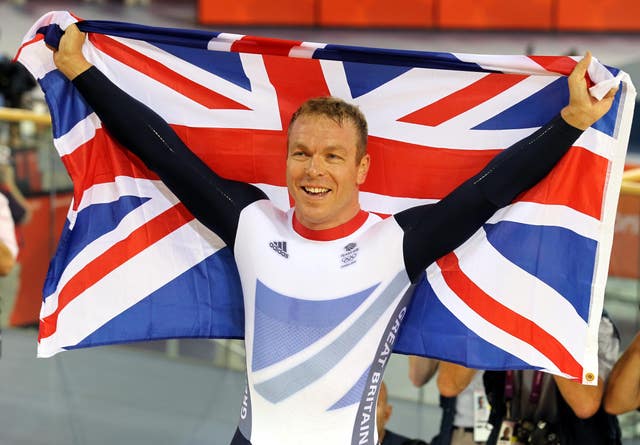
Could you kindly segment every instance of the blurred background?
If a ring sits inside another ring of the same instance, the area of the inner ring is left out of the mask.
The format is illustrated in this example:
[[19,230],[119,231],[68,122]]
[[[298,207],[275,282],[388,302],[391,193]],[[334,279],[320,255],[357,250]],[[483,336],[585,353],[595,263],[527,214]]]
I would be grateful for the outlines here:
[[[25,33],[37,18],[49,10],[69,10],[81,18],[125,21],[158,26],[196,28],[308,41],[457,53],[567,55],[581,54],[589,48],[603,63],[628,71],[636,86],[640,85],[640,3],[635,0],[405,0],[99,0],[93,1],[3,0],[0,4],[0,155],[0,163],[13,170],[9,178],[1,178],[25,201],[26,215],[15,221],[20,249],[17,266],[9,276],[0,278],[0,325],[3,329],[0,371],[0,444],[196,444],[227,445],[234,432],[244,388],[244,350],[241,341],[175,340],[74,351],[48,359],[35,359],[37,328],[42,286],[71,198],[71,183],[53,148],[45,101],[29,74],[11,61]],[[631,187],[621,194],[605,306],[620,330],[624,348],[640,328],[640,198]],[[407,379],[407,357],[395,356],[385,375],[394,412],[389,427],[408,436],[429,440],[437,431],[441,419],[435,382],[416,390]],[[625,444],[640,444],[640,413],[620,416]],[[627,161],[629,170],[640,165],[640,118],[635,115]]]

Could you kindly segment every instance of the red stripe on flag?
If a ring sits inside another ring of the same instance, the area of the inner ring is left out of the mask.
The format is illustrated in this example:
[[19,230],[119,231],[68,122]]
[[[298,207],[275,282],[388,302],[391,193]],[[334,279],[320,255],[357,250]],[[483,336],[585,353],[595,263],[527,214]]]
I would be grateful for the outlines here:
[[369,136],[368,150],[371,156],[371,164],[367,180],[360,190],[374,193],[400,197],[404,197],[428,199],[441,199],[463,182],[480,171],[501,150],[457,150],[423,146]]
[[554,72],[565,75],[569,75],[577,63],[573,58],[566,56],[528,56],[528,57],[546,70],[552,72]]
[[303,42],[299,41],[294,41],[274,38],[270,38],[250,36],[243,36],[241,39],[237,40],[231,45],[231,52],[248,53],[271,55],[288,56],[291,49],[298,46]]
[[83,144],[71,153],[61,158],[74,184],[74,208],[77,209],[81,202],[84,191],[94,185],[113,182],[116,176],[125,176],[137,178],[157,179],[157,175],[148,169],[139,158],[116,143],[103,128],[98,128],[93,139]]
[[574,376],[582,375],[582,367],[563,345],[554,337],[529,319],[497,302],[482,290],[461,271],[457,257],[453,252],[436,261],[442,272],[442,275],[450,289],[471,309],[487,321],[510,335],[528,343],[550,360],[564,373]]
[[[541,66],[546,70],[568,76],[571,72],[577,63],[573,58],[566,56],[527,56],[532,60]],[[590,87],[594,85],[594,82],[592,81],[587,72],[586,76],[587,82],[587,86]]]
[[[454,150],[420,146],[372,137],[369,143],[369,151],[372,157],[371,167],[362,191],[391,196],[424,199],[440,199],[464,181],[478,173],[500,150]],[[286,136],[283,131],[269,131],[238,129],[198,129],[174,126],[176,131],[186,144],[220,176],[246,182],[285,186],[286,150]],[[601,215],[606,173],[608,166],[608,160],[580,147],[573,147],[551,173],[530,190],[519,196],[516,200],[548,204],[564,205],[598,219]],[[97,129],[95,138],[62,159],[75,183],[74,204],[80,204],[83,190],[95,184],[112,182],[116,176],[157,179],[156,175],[147,169],[138,158],[114,143],[103,129]]]
[[516,201],[524,201],[551,204],[564,205],[596,219],[601,218],[607,172],[609,167],[609,161],[605,158],[597,155],[592,152],[581,147],[574,146],[548,175],[535,186],[518,197]]
[[25,47],[42,40],[44,39],[44,35],[40,34],[36,34],[34,38],[26,42],[20,46],[15,56],[12,61],[13,62],[15,63],[18,59],[22,51]]
[[487,75],[475,82],[421,109],[407,115],[397,120],[404,122],[430,126],[436,126],[461,114],[475,107],[501,93],[507,90],[529,76],[524,75],[506,74],[496,73]]
[[157,61],[107,36],[99,34],[90,34],[89,37],[94,46],[106,54],[126,65],[169,87],[188,98],[210,109],[240,109],[245,110],[249,108],[200,84],[169,69]]
[[58,305],[55,312],[41,320],[40,325],[39,340],[50,336],[56,332],[59,314],[65,307],[83,292],[88,289],[124,263],[193,219],[192,215],[187,211],[183,204],[180,203],[154,218],[134,231],[126,238],[118,242],[88,264],[74,276],[69,281],[61,290],[58,297]]

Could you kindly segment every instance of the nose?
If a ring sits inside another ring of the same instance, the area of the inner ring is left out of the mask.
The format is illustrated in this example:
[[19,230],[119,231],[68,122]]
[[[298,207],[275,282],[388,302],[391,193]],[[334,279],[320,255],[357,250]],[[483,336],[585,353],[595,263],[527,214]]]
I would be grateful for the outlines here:
[[324,171],[322,167],[322,163],[318,156],[314,155],[309,157],[306,167],[306,174],[309,176],[318,176],[322,175]]

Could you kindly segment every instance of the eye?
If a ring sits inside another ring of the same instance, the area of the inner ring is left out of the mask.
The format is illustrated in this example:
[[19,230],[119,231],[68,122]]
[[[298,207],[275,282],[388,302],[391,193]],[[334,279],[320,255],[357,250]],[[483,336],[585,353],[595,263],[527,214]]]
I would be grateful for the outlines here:
[[326,156],[329,161],[339,161],[343,159],[340,155],[333,153],[328,153]]
[[296,150],[292,152],[291,152],[290,156],[296,158],[298,158],[306,156],[305,152],[304,152],[301,150]]

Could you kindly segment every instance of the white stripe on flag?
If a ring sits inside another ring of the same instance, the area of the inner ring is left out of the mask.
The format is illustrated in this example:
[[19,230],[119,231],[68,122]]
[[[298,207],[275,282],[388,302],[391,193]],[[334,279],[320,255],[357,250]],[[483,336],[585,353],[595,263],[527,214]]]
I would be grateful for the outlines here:
[[137,196],[151,199],[124,217],[115,229],[95,239],[79,252],[67,266],[60,277],[56,289],[52,294],[45,297],[41,310],[41,319],[56,311],[58,304],[58,295],[64,287],[75,275],[92,261],[114,245],[125,238],[148,221],[174,206],[178,199],[159,181],[153,181],[123,177],[117,177],[115,183],[107,183],[94,186],[86,191],[78,211],[93,203],[90,198],[96,197],[95,204],[112,202],[120,196]]
[[91,113],[85,118],[81,120],[66,133],[59,137],[54,139],[54,145],[61,157],[72,153],[81,146],[94,138],[97,130],[102,127],[101,122],[95,113]]
[[207,47],[208,50],[230,52],[232,46],[236,41],[240,40],[245,36],[240,34],[226,33],[220,33],[218,36],[213,38],[208,42]]
[[461,271],[481,289],[498,303],[528,319],[558,340],[580,364],[584,355],[585,335],[587,322],[581,318],[570,303],[562,295],[545,283],[509,261],[488,242],[485,231],[481,229],[468,241],[455,251],[458,257]]
[[[254,54],[240,54],[242,65],[251,84],[251,90],[247,90],[217,76],[207,73],[201,69],[185,62],[169,61],[174,57],[159,49],[152,52],[148,52],[148,56],[165,63],[171,63],[179,67],[179,74],[191,78],[191,71],[201,73],[205,82],[200,84],[214,92],[230,98],[249,109],[209,109],[192,99],[132,68],[114,59],[91,45],[86,56],[99,70],[121,87],[126,92],[155,111],[170,124],[207,128],[247,128],[259,130],[282,130],[282,125],[279,112],[277,95],[266,71],[262,57]],[[143,49],[143,45],[133,44],[136,50]],[[122,43],[130,43],[125,39],[118,39]]]
[[427,270],[428,281],[432,286],[437,297],[445,307],[469,329],[484,340],[500,348],[534,367],[540,367],[554,373],[559,373],[558,368],[550,360],[531,345],[513,336],[485,320],[477,313],[468,307],[447,285],[437,264],[433,263]]
[[[39,356],[50,356],[63,347],[75,345],[113,318],[117,316],[216,252],[212,245],[220,243],[219,239],[199,222],[193,220],[146,249],[110,273],[97,283],[87,289],[64,308],[59,314],[56,332],[50,336],[41,340],[38,351]],[[180,252],[176,252],[176,246],[185,246]],[[158,261],[169,257],[172,261]],[[96,304],[100,306],[100,311],[95,310]],[[203,240],[195,245],[194,240]],[[113,289],[121,289],[116,294]],[[154,272],[148,273],[151,268]],[[120,285],[127,282],[126,286]]]
[[314,53],[317,49],[321,49],[326,47],[325,43],[306,42],[302,42],[301,45],[293,47],[289,52],[288,56],[296,58],[313,58]]
[[598,239],[601,228],[601,224],[599,220],[563,205],[539,204],[539,203],[519,201],[497,211],[486,223],[493,224],[503,221],[507,221],[540,226],[553,226],[562,227],[572,231],[577,234],[590,239]]

